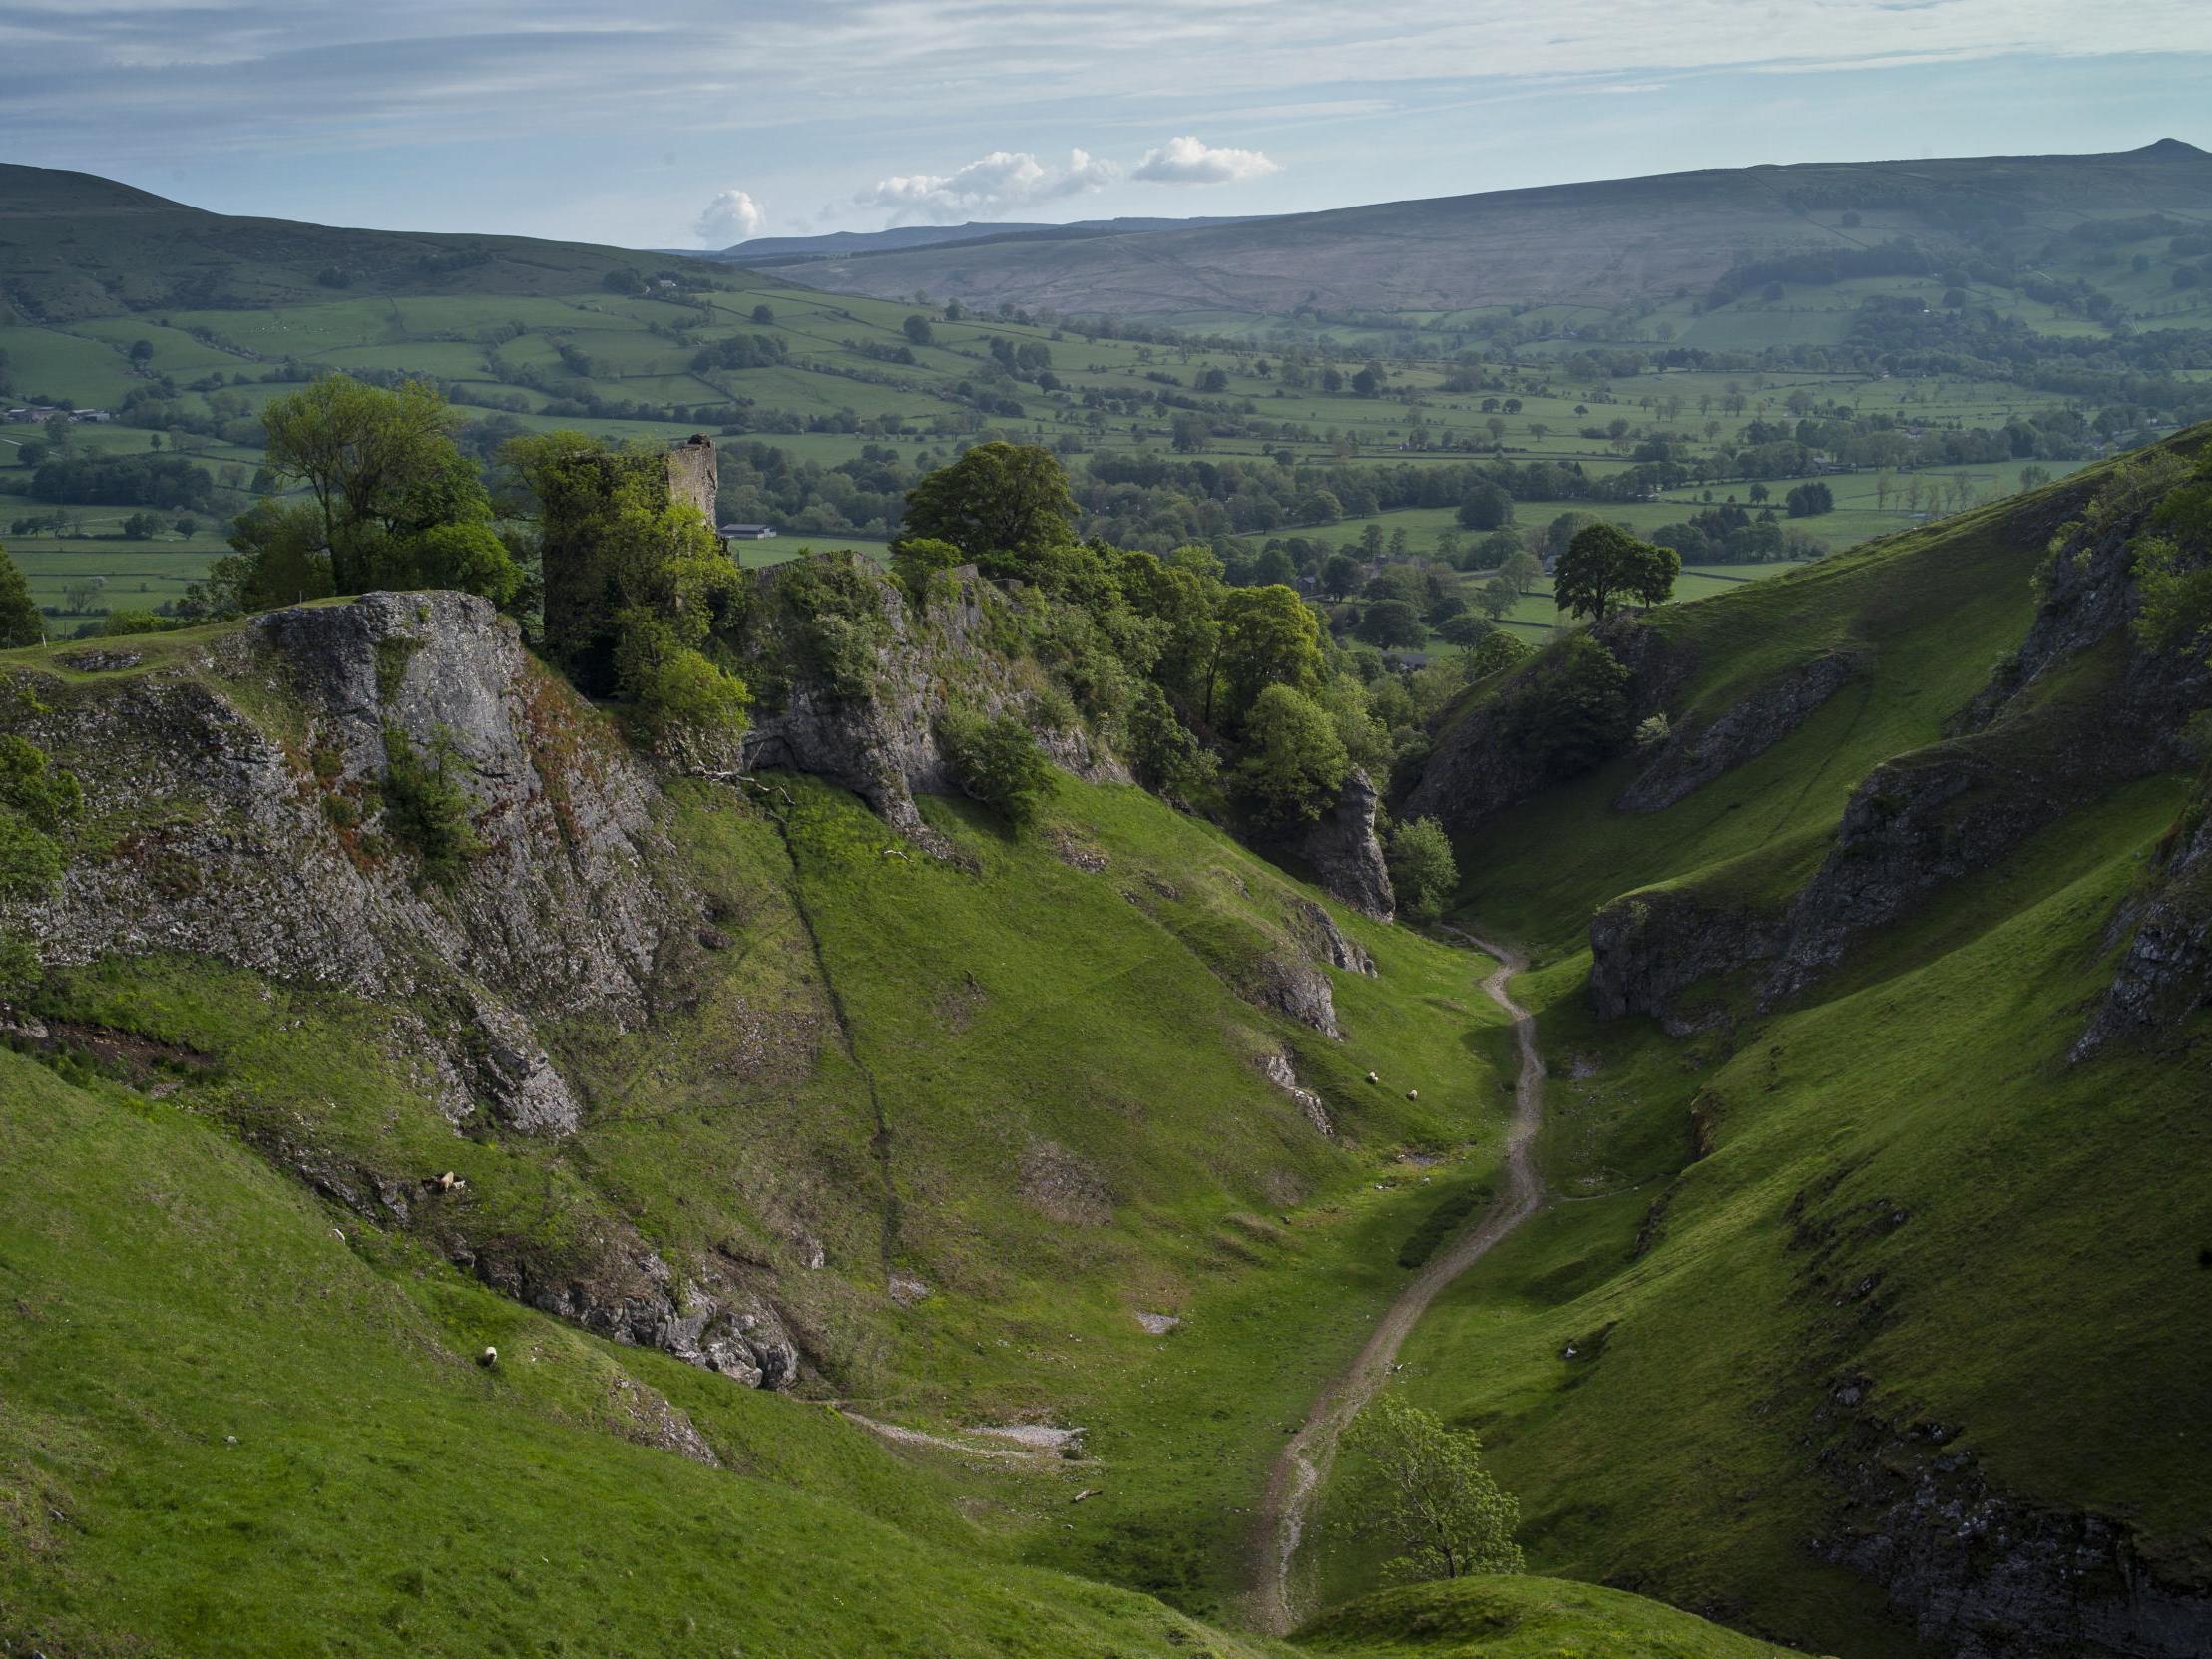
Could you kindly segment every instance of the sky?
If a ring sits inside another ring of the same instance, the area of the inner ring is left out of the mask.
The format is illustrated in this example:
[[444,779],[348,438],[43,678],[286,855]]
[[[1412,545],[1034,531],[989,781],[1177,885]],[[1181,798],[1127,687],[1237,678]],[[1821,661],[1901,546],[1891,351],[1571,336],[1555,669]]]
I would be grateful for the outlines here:
[[717,5],[671,0],[636,12],[573,0],[0,0],[0,161],[90,171],[216,210],[389,228],[512,233],[653,247],[722,246],[748,237],[965,221],[1271,213],[1714,166],[2129,149],[2170,135],[2212,150],[2212,7],[2199,0],[757,0]]

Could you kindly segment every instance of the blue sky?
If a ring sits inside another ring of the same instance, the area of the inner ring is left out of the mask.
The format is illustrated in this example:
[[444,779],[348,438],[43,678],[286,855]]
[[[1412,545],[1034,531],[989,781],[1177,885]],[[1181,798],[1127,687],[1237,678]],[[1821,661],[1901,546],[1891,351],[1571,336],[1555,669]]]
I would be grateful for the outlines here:
[[711,6],[676,0],[633,16],[574,1],[366,0],[0,0],[0,160],[95,171],[211,208],[371,226],[494,231],[670,247],[916,222],[1277,212],[1567,181],[1750,163],[2125,149],[2168,135],[2212,148],[2212,8],[2191,0],[1669,0],[1662,4],[1559,0],[1367,0],[1356,6],[1297,0],[801,0]]

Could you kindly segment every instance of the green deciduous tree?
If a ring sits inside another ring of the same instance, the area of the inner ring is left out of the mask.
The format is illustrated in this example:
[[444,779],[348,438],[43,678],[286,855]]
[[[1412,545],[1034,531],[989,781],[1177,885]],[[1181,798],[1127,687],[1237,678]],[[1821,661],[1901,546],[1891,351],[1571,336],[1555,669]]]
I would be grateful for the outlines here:
[[1448,1429],[1435,1415],[1386,1395],[1362,1412],[1347,1436],[1347,1448],[1364,1460],[1368,1491],[1361,1509],[1363,1527],[1395,1551],[1391,1575],[1410,1580],[1449,1579],[1476,1573],[1521,1572],[1525,1558],[1513,1535],[1519,1520],[1518,1500],[1502,1490],[1483,1463],[1479,1439],[1473,1433]]
[[1462,500],[1457,515],[1459,524],[1466,529],[1487,531],[1496,530],[1511,522],[1513,515],[1513,499],[1497,484],[1485,481],[1475,484]]
[[1125,719],[1129,760],[1140,783],[1170,801],[1192,807],[1213,791],[1217,772],[1217,760],[1178,719],[1164,691],[1157,685],[1146,685],[1138,695]]
[[1470,611],[1463,611],[1446,619],[1438,625],[1437,632],[1446,642],[1465,650],[1471,650],[1489,636],[1497,631],[1497,623],[1489,618]]
[[1517,666],[1534,654],[1534,648],[1517,636],[1501,628],[1495,628],[1468,650],[1467,678],[1470,683]]
[[314,506],[296,503],[285,505],[266,499],[256,502],[233,522],[229,555],[215,560],[205,581],[188,588],[185,610],[195,617],[221,618],[324,598],[335,592],[321,515]]
[[277,477],[305,484],[317,504],[338,592],[356,592],[372,583],[370,565],[378,532],[387,533],[410,491],[447,469],[458,456],[451,437],[456,418],[442,397],[426,385],[411,380],[392,390],[372,387],[342,375],[328,375],[296,393],[273,400],[263,411],[266,465]]
[[891,568],[912,604],[918,608],[926,604],[931,578],[941,572],[952,570],[967,562],[962,550],[950,542],[931,538],[906,536],[893,543],[891,551]]
[[[1317,619],[1294,590],[1280,585],[1229,590],[1221,603],[1217,669],[1224,723],[1234,725],[1243,720],[1267,687],[1279,685],[1305,692],[1316,683],[1321,665],[1320,632]],[[1206,717],[1210,724],[1214,705],[1209,702]]]
[[1322,591],[1340,601],[1358,584],[1363,568],[1362,561],[1345,552],[1339,551],[1330,555],[1324,565],[1321,578]]
[[1050,451],[1037,446],[992,442],[976,446],[951,465],[926,475],[906,496],[905,536],[950,542],[994,578],[1036,578],[1060,551],[1074,545],[1075,506],[1062,465]]
[[1681,560],[1674,550],[1643,542],[1611,524],[1594,522],[1577,531],[1554,567],[1554,587],[1558,608],[1601,621],[1616,605],[1624,601],[1653,606],[1670,598]]
[[44,637],[44,621],[32,600],[24,575],[7,554],[4,546],[0,546],[0,648],[10,648],[41,643]]
[[1546,777],[1556,780],[1575,776],[1614,754],[1628,741],[1632,730],[1629,670],[1601,644],[1586,633],[1577,633],[1545,655],[1498,704],[1499,731],[1503,739]]
[[1449,838],[1434,818],[1422,817],[1398,824],[1392,829],[1387,850],[1387,863],[1401,910],[1418,920],[1431,921],[1441,914],[1458,886],[1459,874]]
[[1383,648],[1414,648],[1422,643],[1425,633],[1418,616],[1411,604],[1401,600],[1386,600],[1370,604],[1362,615],[1357,632],[1360,639]]
[[1312,698],[1288,684],[1266,685],[1254,702],[1245,720],[1245,751],[1235,773],[1239,792],[1258,815],[1278,823],[1315,819],[1338,795],[1351,765],[1347,751],[1328,713]]

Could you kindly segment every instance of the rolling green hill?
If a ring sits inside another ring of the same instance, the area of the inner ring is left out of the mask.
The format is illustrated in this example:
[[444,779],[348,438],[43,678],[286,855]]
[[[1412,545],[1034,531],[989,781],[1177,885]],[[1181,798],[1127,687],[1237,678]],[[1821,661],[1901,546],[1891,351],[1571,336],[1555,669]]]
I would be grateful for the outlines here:
[[[1038,1654],[1284,1653],[1220,1628],[1242,1585],[1245,1507],[1291,1419],[1404,1280],[1403,1244],[1486,1180],[1497,1156],[1503,1036],[1467,953],[1356,916],[1125,783],[1063,777],[1040,823],[1016,837],[967,804],[923,802],[935,857],[821,779],[771,771],[740,783],[651,777],[611,724],[531,661],[478,601],[382,595],[97,648],[51,647],[0,656],[9,718],[84,782],[60,897],[8,903],[49,966],[4,1012],[0,1142],[15,1178],[0,1205],[0,1263],[18,1335],[0,1354],[0,1643],[47,1652],[689,1652]],[[1497,1590],[1479,1632],[1585,1636],[1629,1653],[1735,1656],[1755,1648],[1664,1608],[1534,1581]],[[437,875],[400,810],[431,812],[385,756],[412,727],[468,782],[474,855]],[[1402,1599],[1372,1640],[1422,1639]]]
[[[2202,831],[2204,773],[2185,733],[2212,696],[2200,647],[2165,656],[2130,641],[2126,539],[2145,523],[2124,475],[2095,472],[2062,489],[1890,540],[1767,585],[1665,613],[1614,637],[1676,736],[1535,793],[1498,763],[1500,689],[1477,694],[1415,796],[1459,825],[1467,914],[1528,943],[1539,963],[1515,993],[1539,1012],[1552,1076],[1543,1147],[1553,1202],[1449,1292],[1406,1349],[1405,1388],[1486,1437],[1498,1467],[1526,1492],[1532,1567],[1635,1587],[1786,1639],[1852,1653],[2188,1653],[2209,1580],[2203,1247],[2212,1219],[2200,1184],[2206,984],[2188,945],[2205,912],[2188,850]],[[1335,1557],[1342,1592],[1370,1565],[1348,1548]],[[2172,978],[2158,997],[2141,989],[2147,956]]]
[[2212,156],[2170,138],[2136,151],[2107,155],[1821,164],[1716,170],[1343,208],[1210,228],[1174,229],[1076,241],[1011,241],[867,253],[807,269],[814,285],[886,297],[925,291],[985,305],[1005,300],[1077,313],[1186,317],[1204,314],[1385,313],[1425,319],[1504,306],[1619,307],[1704,293],[1739,264],[1787,254],[1862,255],[1901,235],[1963,253],[1986,242],[2020,252],[2084,223],[2171,212],[2196,229],[2212,220]]
[[158,309],[238,309],[327,297],[334,288],[381,296],[439,293],[534,296],[593,289],[615,272],[655,273],[672,263],[668,256],[524,238],[369,231],[212,213],[89,174],[0,164],[0,297],[19,320],[66,323]]
[[[974,316],[800,289],[753,272],[494,291],[508,256],[414,271],[397,255],[367,287],[284,297],[304,262],[208,256],[265,296],[236,306],[60,313],[0,330],[16,385],[96,383],[150,423],[67,427],[64,459],[254,462],[253,411],[310,373],[432,374],[473,414],[476,437],[581,424],[657,442],[723,410],[724,498],[749,511],[802,467],[849,527],[902,471],[988,432],[1090,457],[1075,481],[1086,522],[1297,567],[1365,530],[1460,536],[1461,506],[1421,499],[1436,468],[1531,485],[1518,528],[1596,502],[1656,529],[1757,477],[1742,458],[1957,438],[2003,459],[1831,473],[1862,542],[1764,580],[1723,568],[1650,613],[1560,629],[1537,585],[1512,621],[1554,648],[1479,681],[1405,752],[1393,806],[1452,832],[1462,887],[1453,914],[1534,965],[1512,988],[1533,1014],[1549,1076],[1537,1149],[1546,1195],[1446,1290],[1377,1376],[1462,1427],[1519,1501],[1531,1575],[1375,1591],[1382,1562],[1345,1512],[1351,1486],[1325,1484],[1298,1570],[1319,1613],[1288,1641],[1249,1634],[1255,1571],[1267,1571],[1270,1472],[1453,1229],[1504,1187],[1518,1050],[1460,936],[1377,920],[1129,782],[1040,653],[1076,645],[971,570],[911,592],[863,560],[756,573],[725,599],[755,699],[749,749],[658,743],[525,648],[517,626],[459,594],[367,594],[237,621],[0,653],[0,723],[80,781],[52,885],[0,811],[0,1651],[1649,1656],[1748,1659],[1783,1642],[1855,1659],[2180,1659],[2212,1644],[2212,1207],[2198,1174],[2211,1094],[2212,427],[2091,460],[2154,423],[2141,404],[1985,375],[2042,358],[1889,378],[1869,339],[1946,307],[1942,272],[1847,278],[1866,355],[1790,368],[1778,357],[1599,360],[1588,341],[1393,360],[1366,392],[1316,384],[1331,358],[1245,345],[1092,336],[1037,313]],[[1020,829],[958,794],[943,717],[988,707],[1044,743],[1061,768]],[[191,212],[119,188],[42,175],[47,229]],[[1922,523],[1978,494],[1927,480],[2004,470],[2048,441],[2057,481]],[[1843,281],[1746,289],[1696,314],[1746,331]],[[1351,512],[1260,523],[1287,494],[1394,488]],[[206,529],[113,547],[151,585]],[[2101,161],[2021,165],[2018,190],[2082,189]],[[2201,158],[2171,146],[2110,165],[2193,178]],[[1167,411],[1219,420],[1197,447],[1161,448]],[[2096,352],[2153,350],[2124,322],[2092,322]],[[42,598],[77,537],[34,538]],[[1932,198],[1884,175],[1919,215],[1966,176],[1936,165]],[[1690,462],[1634,454],[1711,420]],[[2144,234],[2157,259],[2192,258],[2172,216]],[[0,744],[0,802],[28,776],[25,750]]]
[[[989,310],[823,292],[832,264],[770,272],[576,244],[347,230],[210,214],[83,174],[0,170],[0,396],[10,408],[65,402],[115,417],[70,428],[66,453],[103,471],[40,481],[55,434],[30,420],[0,427],[0,529],[63,633],[115,611],[173,607],[216,554],[227,521],[255,500],[263,404],[319,373],[430,379],[461,411],[480,456],[514,433],[572,426],[627,442],[677,442],[703,429],[724,446],[722,520],[778,524],[779,543],[746,545],[747,559],[806,545],[880,550],[899,525],[904,489],[973,441],[1002,438],[1051,446],[1075,473],[1087,533],[1157,551],[1202,541],[1246,579],[1261,562],[1308,575],[1372,528],[1411,558],[1440,559],[1463,491],[1445,472],[1481,460],[1518,469],[1516,524],[1537,533],[1563,512],[1596,510],[1650,532],[1731,498],[1776,508],[1799,483],[1828,482],[1836,511],[1791,527],[1840,547],[1999,494],[2201,413],[2212,393],[2212,284],[2173,285],[2200,266],[2201,216],[2114,189],[2106,201],[2146,209],[2116,220],[2046,212],[2003,244],[1953,259],[1926,233],[1927,258],[1871,269],[1815,264],[1629,306],[1526,304],[1424,311],[1191,312],[1187,334],[1010,305]],[[2080,159],[2012,168],[2056,200],[2097,171]],[[1507,624],[1538,640],[1557,622],[1547,595],[1531,591],[1507,611]],[[2110,164],[2188,190],[2194,163],[2176,156]],[[186,468],[192,488],[150,486],[147,461]],[[1155,232],[1175,236],[1273,233],[1258,224]],[[1660,190],[1658,217],[1701,196]],[[1771,555],[1721,575],[1772,574]]]

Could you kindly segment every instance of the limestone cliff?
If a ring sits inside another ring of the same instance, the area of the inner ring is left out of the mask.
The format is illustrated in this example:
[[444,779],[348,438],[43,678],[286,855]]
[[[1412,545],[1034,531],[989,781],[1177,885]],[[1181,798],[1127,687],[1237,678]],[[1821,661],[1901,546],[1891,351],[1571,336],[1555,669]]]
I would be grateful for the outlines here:
[[938,720],[955,703],[988,715],[1012,713],[1027,720],[1051,759],[1081,775],[1126,781],[1126,772],[1078,727],[1060,728],[1042,715],[1045,678],[1035,665],[997,648],[993,632],[1006,626],[1013,603],[969,566],[936,575],[924,606],[858,555],[831,555],[764,570],[755,576],[746,649],[759,698],[742,752],[746,769],[784,767],[822,776],[856,793],[904,836],[935,851],[939,843],[913,803],[915,794],[958,794],[959,786],[938,738]]
[[[628,1025],[643,1017],[663,942],[689,920],[684,902],[654,881],[649,783],[620,744],[529,659],[514,628],[485,601],[453,594],[373,594],[350,603],[270,612],[199,648],[107,646],[58,659],[90,672],[27,678],[44,709],[19,724],[86,788],[85,840],[102,855],[72,859],[61,891],[19,918],[50,964],[177,951],[433,1010],[427,1033],[449,1115],[458,1125],[482,1112],[511,1127],[558,1134],[575,1128],[579,1105],[531,1032],[532,1021],[590,1014]],[[459,791],[475,852],[434,882],[404,828],[394,760],[435,773]]]

